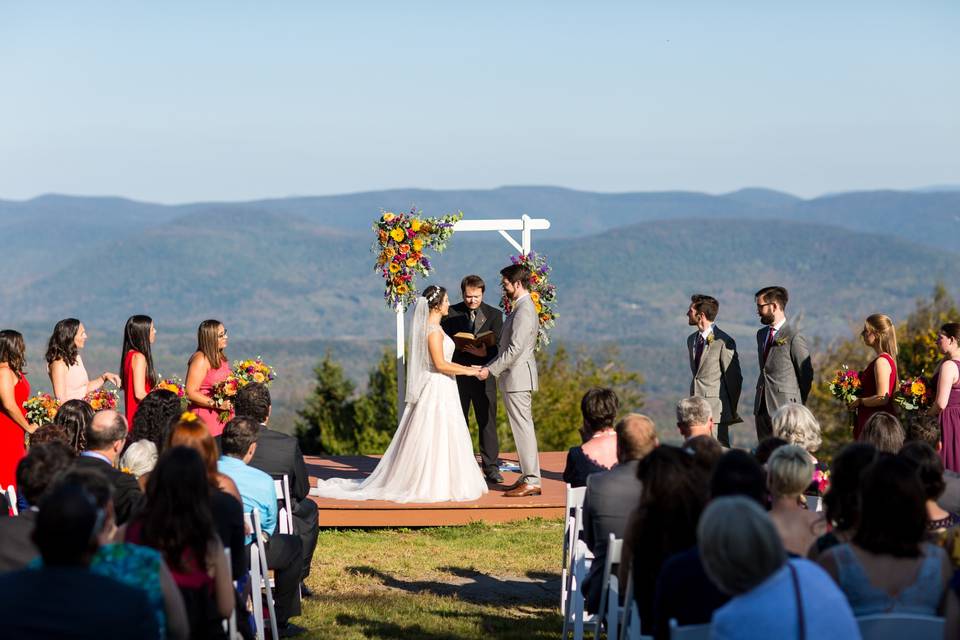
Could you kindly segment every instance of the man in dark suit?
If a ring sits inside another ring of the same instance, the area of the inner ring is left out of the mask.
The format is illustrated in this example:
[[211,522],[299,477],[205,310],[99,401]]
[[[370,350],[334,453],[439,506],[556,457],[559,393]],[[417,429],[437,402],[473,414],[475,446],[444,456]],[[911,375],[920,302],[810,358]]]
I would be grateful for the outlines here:
[[70,466],[74,458],[73,450],[59,441],[31,446],[27,454],[18,464],[16,472],[17,488],[32,508],[21,511],[18,517],[0,518],[0,573],[25,568],[39,553],[31,538],[37,517],[38,505],[49,490],[55,477]]
[[[265,384],[252,383],[239,390],[234,405],[236,415],[250,417],[260,424],[256,450],[249,464],[279,480],[285,474],[289,476],[294,531],[301,539],[303,547],[303,569],[301,581],[309,575],[312,558],[317,542],[319,530],[317,505],[308,496],[310,487],[308,473],[298,440],[294,437],[268,428],[272,404],[269,390]],[[313,593],[302,583],[301,588],[303,595],[309,596]]]
[[143,494],[135,477],[131,474],[122,472],[116,468],[116,462],[127,438],[127,423],[123,416],[112,410],[104,410],[96,413],[85,429],[86,441],[86,448],[79,456],[74,464],[79,468],[97,469],[106,475],[114,487],[114,503],[116,522],[118,526],[128,521],[141,505]]
[[[448,314],[441,322],[442,328],[451,337],[459,332],[468,332],[476,335],[490,330],[494,335],[493,346],[465,347],[456,349],[452,359],[454,363],[467,366],[484,365],[494,359],[499,354],[497,345],[503,325],[503,317],[500,310],[484,302],[485,283],[478,275],[468,275],[461,281],[462,302],[450,306]],[[469,411],[472,403],[478,425],[480,450],[483,472],[487,481],[495,484],[503,482],[498,463],[499,447],[496,422],[497,400],[496,377],[490,376],[484,381],[472,376],[456,376],[464,418],[469,422]]]
[[609,534],[613,533],[618,538],[623,538],[629,516],[640,500],[642,485],[636,474],[640,460],[651,452],[658,444],[655,425],[648,417],[637,414],[629,414],[616,423],[618,464],[609,471],[587,475],[586,491],[583,509],[583,531],[584,541],[595,556],[584,584],[587,610],[595,613],[598,607]]
[[56,487],[41,502],[32,538],[43,558],[43,567],[19,570],[0,575],[0,617],[3,637],[10,640],[44,638],[157,638],[159,634],[156,618],[144,590],[128,586],[110,578],[92,573],[88,567],[97,548],[104,517],[91,495],[78,485],[64,484]]

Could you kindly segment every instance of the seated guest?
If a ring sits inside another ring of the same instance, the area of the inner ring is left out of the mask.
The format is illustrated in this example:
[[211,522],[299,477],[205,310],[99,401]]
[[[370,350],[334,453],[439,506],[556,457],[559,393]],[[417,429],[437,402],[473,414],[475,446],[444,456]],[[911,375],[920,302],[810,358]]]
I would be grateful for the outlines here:
[[[129,586],[143,590],[147,598],[158,624],[160,638],[189,638],[189,630],[184,603],[176,584],[159,551],[151,548],[113,540],[117,531],[113,511],[113,488],[104,474],[98,471],[73,469],[60,476],[56,485],[76,485],[87,491],[99,509],[105,514],[103,527],[97,537],[99,547],[89,563],[91,573],[111,578]],[[44,566],[41,559],[36,566]]]
[[[918,419],[908,421],[906,427],[906,443],[924,442],[939,453],[941,447],[939,424],[935,416],[923,416]],[[938,505],[947,512],[954,513],[960,513],[960,473],[944,468],[943,478],[945,485],[945,491],[937,501]]]
[[690,438],[684,443],[683,448],[688,451],[694,456],[694,460],[701,468],[707,478],[711,476],[717,463],[724,454],[725,451],[719,441],[711,436],[701,435]]
[[621,539],[624,535],[629,512],[623,506],[639,504],[643,485],[637,475],[639,462],[658,446],[655,425],[648,417],[637,414],[629,414],[616,423],[618,464],[610,471],[592,474],[587,477],[586,491],[583,508],[583,535],[585,543],[595,556],[583,585],[587,610],[594,613],[598,607],[606,553],[610,533]]
[[121,456],[119,465],[122,471],[129,473],[135,477],[142,491],[144,490],[150,473],[155,466],[158,459],[157,447],[150,440],[139,440],[129,445]]
[[97,469],[106,474],[115,488],[114,501],[117,524],[121,525],[127,522],[142,502],[143,494],[135,477],[116,468],[117,460],[127,438],[127,427],[125,419],[114,410],[103,410],[95,414],[86,431],[86,447],[74,463],[78,468]]
[[183,446],[196,450],[201,456],[207,473],[211,499],[210,506],[216,530],[224,546],[231,550],[232,576],[239,582],[248,570],[248,554],[246,553],[242,503],[236,483],[229,477],[218,471],[218,450],[213,438],[204,424],[191,412],[185,412],[171,430],[165,448]]
[[713,437],[714,422],[710,405],[704,397],[692,396],[680,400],[676,406],[677,426],[685,441],[701,436]]
[[82,400],[69,400],[59,407],[56,415],[51,423],[39,428],[31,437],[31,444],[39,443],[54,438],[65,442],[74,449],[77,454],[83,451],[86,445],[85,436],[86,430],[93,418],[95,412],[88,403]]
[[278,505],[273,479],[261,470],[248,466],[255,453],[260,425],[251,418],[242,416],[231,419],[224,428],[221,437],[222,455],[219,461],[219,470],[233,479],[239,489],[245,511],[259,510],[262,528],[266,538],[266,556],[268,567],[276,571],[276,587],[274,592],[276,615],[281,635],[291,635],[301,632],[302,628],[289,622],[289,618],[300,614],[300,600],[298,590],[303,564],[301,539],[297,536],[277,533]]
[[780,536],[783,546],[789,554],[803,558],[815,540],[826,531],[826,523],[821,513],[807,511],[800,497],[810,483],[815,468],[810,455],[801,447],[794,445],[786,445],[773,452],[767,464],[767,484],[772,502],[770,517]]
[[149,639],[159,637],[156,619],[143,591],[91,572],[88,566],[99,545],[99,537],[105,516],[85,490],[75,485],[56,486],[41,502],[32,538],[43,559],[42,568],[27,568],[0,575],[0,617],[5,640],[51,638],[99,639],[120,637]]
[[[935,450],[925,443],[915,442],[903,447],[900,456],[913,465],[917,471],[926,496],[926,529],[928,540],[940,546],[944,546],[948,530],[960,523],[960,517],[955,513],[948,512],[939,506],[938,502],[945,489],[943,474],[944,469],[942,460]],[[867,430],[865,426],[865,435]]]
[[643,486],[639,505],[630,517],[625,535],[619,575],[620,583],[625,584],[632,569],[635,599],[640,614],[642,634],[649,635],[653,629],[656,581],[663,563],[668,557],[692,547],[696,542],[697,521],[707,499],[708,479],[688,451],[678,447],[660,446],[655,449],[640,462],[638,474]]
[[161,552],[183,597],[186,609],[191,637],[226,638],[221,621],[233,612],[235,596],[224,548],[216,532],[210,507],[210,492],[205,466],[197,451],[184,447],[172,447],[161,456],[148,482],[145,506],[126,528],[126,542],[148,546]]
[[873,444],[879,452],[894,454],[898,453],[904,445],[905,434],[900,422],[895,416],[884,411],[880,411],[870,416],[866,422],[859,440]]
[[714,612],[710,633],[711,639],[766,640],[773,638],[860,638],[860,633],[854,615],[843,594],[818,566],[804,559],[789,559],[771,519],[755,501],[744,497],[734,496],[716,499],[706,508],[699,524],[697,535],[704,567],[711,580],[732,599]]
[[850,542],[859,523],[860,513],[860,491],[863,472],[878,458],[878,451],[873,445],[862,441],[844,446],[833,461],[830,486],[823,499],[824,513],[831,530],[817,538],[807,554],[807,558],[815,562],[824,551],[839,544]]
[[21,494],[32,507],[22,510],[19,516],[0,518],[0,572],[6,572],[26,567],[39,553],[31,537],[37,518],[37,507],[52,485],[54,478],[72,464],[74,457],[72,450],[61,441],[42,444],[32,444],[26,456],[18,463],[16,471],[16,481]]
[[610,470],[617,462],[616,434],[613,424],[619,409],[619,401],[614,390],[605,388],[595,388],[589,390],[581,399],[581,411],[583,418],[581,434],[584,443],[569,450],[562,479],[573,487],[582,487],[586,485],[586,479],[589,474]]
[[780,447],[789,444],[785,439],[772,436],[766,438],[759,442],[754,452],[754,456],[756,460],[761,466],[765,466],[773,452]]
[[813,455],[822,442],[820,425],[811,411],[803,405],[798,403],[789,403],[778,409],[772,418],[773,435],[784,440],[789,444],[800,446],[811,454],[814,464],[818,463]]
[[141,440],[150,440],[157,448],[158,454],[162,452],[167,442],[170,428],[182,411],[180,400],[175,392],[163,389],[154,389],[140,402],[134,415],[130,439],[132,443]]
[[[319,533],[317,504],[308,497],[310,486],[305,462],[297,438],[268,428],[272,406],[270,393],[266,384],[252,383],[240,388],[234,401],[235,415],[249,417],[259,423],[260,427],[254,455],[249,464],[279,480],[285,474],[289,479],[294,532],[301,538],[303,553],[303,570],[300,580],[305,580],[309,573]],[[301,584],[301,593],[305,596],[313,595],[306,584]]]
[[820,556],[819,563],[834,579],[846,596],[855,615],[860,616],[883,613],[905,613],[934,616],[938,614],[953,571],[947,556],[941,548],[924,542],[926,515],[926,494],[913,465],[897,455],[875,461],[863,474],[860,522],[851,542],[831,547]]
[[[695,546],[690,549],[672,556],[665,561],[658,577],[654,605],[655,616],[653,634],[655,638],[666,639],[670,638],[669,621],[675,618],[680,626],[708,624],[715,610],[724,605],[729,600],[729,596],[720,591],[707,575],[703,567],[699,546]],[[764,474],[759,464],[746,452],[734,449],[727,452],[717,463],[710,482],[710,495],[712,500],[727,496],[741,495],[750,498],[760,505],[764,504],[766,497]]]

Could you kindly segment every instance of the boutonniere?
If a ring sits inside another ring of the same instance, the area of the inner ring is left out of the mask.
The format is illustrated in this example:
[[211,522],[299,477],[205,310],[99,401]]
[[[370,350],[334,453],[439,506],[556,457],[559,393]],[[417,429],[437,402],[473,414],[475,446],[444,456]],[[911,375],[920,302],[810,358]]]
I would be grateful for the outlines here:
[[128,467],[124,466],[120,468],[121,472],[126,474],[133,475],[134,475],[132,469]]
[[710,333],[706,338],[706,344],[709,345],[714,342],[715,338],[714,334]]
[[782,346],[786,344],[788,340],[784,337],[779,337],[775,339],[775,344],[778,346]]

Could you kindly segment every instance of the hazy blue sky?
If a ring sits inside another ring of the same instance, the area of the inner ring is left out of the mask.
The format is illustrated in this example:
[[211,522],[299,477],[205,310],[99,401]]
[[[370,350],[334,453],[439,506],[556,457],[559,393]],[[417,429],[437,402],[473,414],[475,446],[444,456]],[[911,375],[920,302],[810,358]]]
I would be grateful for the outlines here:
[[546,184],[605,191],[688,189],[721,192],[759,184],[809,197],[831,191],[960,182],[960,2],[940,2],[471,2],[110,2],[32,2],[0,0],[0,198],[25,198],[48,192],[121,195],[163,202],[349,192],[393,187],[482,188],[510,184]]

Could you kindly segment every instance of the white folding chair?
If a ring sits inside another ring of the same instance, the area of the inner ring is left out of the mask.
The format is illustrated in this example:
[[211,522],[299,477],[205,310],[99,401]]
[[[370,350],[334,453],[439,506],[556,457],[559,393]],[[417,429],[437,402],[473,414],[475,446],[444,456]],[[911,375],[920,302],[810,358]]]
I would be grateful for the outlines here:
[[618,578],[612,571],[614,565],[619,565],[621,559],[623,540],[616,538],[614,534],[610,532],[608,540],[604,568],[601,594],[594,624],[593,634],[594,640],[600,640],[601,626],[604,619],[602,615],[606,611],[606,622],[608,638],[616,638],[619,618],[621,614],[619,600],[619,589]]
[[573,544],[570,567],[568,573],[564,627],[564,634],[572,627],[574,640],[579,640],[583,638],[584,625],[593,623],[593,617],[586,614],[582,590],[583,583],[592,563],[593,557],[585,542],[579,538],[579,533],[582,529],[583,510],[582,505],[576,505],[574,509],[573,536]]
[[281,479],[274,478],[275,489],[279,502],[281,503],[278,515],[278,533],[283,534],[294,534],[292,511],[292,500],[289,485],[289,476],[284,473]]
[[670,637],[671,640],[709,640],[711,629],[711,624],[706,624],[679,626],[676,619],[671,618],[669,621]]
[[[237,630],[237,616],[236,605],[228,618],[223,621],[223,626],[228,635],[228,640],[234,640],[239,637]],[[230,577],[233,584],[233,588],[236,589],[236,582],[233,580],[232,571],[231,551],[229,547],[224,547],[227,565],[231,575]]]
[[561,592],[561,614],[566,616],[567,600],[567,592],[570,579],[570,568],[572,564],[572,553],[574,542],[579,536],[579,532],[576,528],[576,523],[574,511],[578,506],[582,507],[585,496],[586,488],[572,488],[568,482],[566,488],[566,504],[565,515],[566,519],[563,544],[562,557]]
[[251,546],[250,571],[251,592],[256,628],[256,637],[260,640],[265,640],[265,632],[261,590],[265,591],[272,634],[271,638],[279,638],[271,582],[269,576],[264,542],[259,511],[255,510],[244,514],[245,521],[250,527],[253,532],[253,542]]
[[640,629],[640,617],[638,609],[634,600],[634,590],[632,568],[629,572],[624,599],[624,605],[622,609],[623,615],[621,619],[619,635],[619,640],[652,640],[650,636],[642,636]]
[[10,511],[11,515],[16,516],[19,514],[18,507],[18,499],[16,490],[13,485],[9,485],[5,491],[6,497],[9,504]]
[[807,510],[813,512],[822,512],[823,508],[823,499],[818,496],[804,496],[806,503]]
[[898,640],[906,637],[912,640],[941,640],[944,636],[945,618],[920,615],[906,614],[877,614],[858,617],[857,621],[863,640]]

